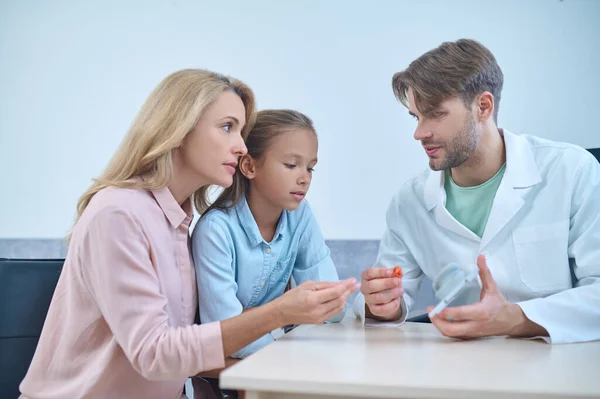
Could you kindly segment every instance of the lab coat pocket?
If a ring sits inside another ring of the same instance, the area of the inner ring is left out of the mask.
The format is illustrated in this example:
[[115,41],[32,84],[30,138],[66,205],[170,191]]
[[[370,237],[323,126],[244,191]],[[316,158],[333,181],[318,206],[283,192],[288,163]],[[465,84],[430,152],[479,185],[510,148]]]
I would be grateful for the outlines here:
[[279,286],[285,288],[290,278],[293,268],[296,256],[294,252],[284,260],[277,261],[277,262],[271,274],[269,282],[269,291],[275,289]]
[[569,220],[545,224],[531,225],[515,229],[512,234],[516,260],[521,280],[532,292],[551,292],[570,288],[571,284],[568,254]]

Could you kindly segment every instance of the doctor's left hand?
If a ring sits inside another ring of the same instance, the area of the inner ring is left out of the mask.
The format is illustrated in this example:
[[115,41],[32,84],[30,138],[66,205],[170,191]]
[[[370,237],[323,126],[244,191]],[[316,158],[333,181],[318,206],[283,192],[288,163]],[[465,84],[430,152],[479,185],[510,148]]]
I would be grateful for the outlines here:
[[[526,318],[520,307],[515,304],[508,303],[500,291],[487,266],[485,256],[479,255],[477,261],[482,287],[480,302],[464,306],[446,308],[430,320],[444,336],[463,339],[501,335],[510,335]],[[428,308],[429,312],[433,307]]]

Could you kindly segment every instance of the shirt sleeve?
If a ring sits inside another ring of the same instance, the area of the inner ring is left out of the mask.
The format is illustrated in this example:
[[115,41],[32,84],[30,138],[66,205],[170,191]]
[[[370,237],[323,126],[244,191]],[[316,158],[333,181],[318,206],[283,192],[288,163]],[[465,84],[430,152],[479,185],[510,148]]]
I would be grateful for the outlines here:
[[403,239],[401,233],[402,224],[401,215],[402,208],[398,194],[391,202],[386,214],[386,229],[382,238],[375,267],[393,268],[397,265],[401,267],[403,271],[402,285],[405,290],[405,294],[400,299],[400,304],[402,312],[400,319],[395,321],[379,321],[374,319],[366,318],[365,311],[365,299],[363,294],[359,293],[355,299],[353,306],[354,313],[361,321],[364,325],[373,325],[385,327],[393,327],[401,325],[404,323],[411,309],[417,294],[424,275],[421,269],[413,257]]
[[[297,255],[292,274],[295,282],[298,284],[308,281],[315,281],[334,282],[339,281],[337,270],[330,255],[330,249],[326,244],[321,232],[318,224],[307,202],[302,215],[304,230],[300,239]],[[339,322],[344,318],[346,311],[345,307],[343,311],[329,319],[328,322]]]
[[[199,311],[201,323],[208,323],[226,319],[240,315],[243,311],[243,307],[237,296],[238,286],[236,279],[234,265],[234,250],[233,241],[225,229],[216,222],[206,219],[201,219],[195,227],[192,236],[192,250],[197,279],[199,306]],[[267,334],[232,355],[235,358],[244,358],[273,342],[274,338],[271,334]]]
[[201,326],[193,325],[178,327],[168,326],[167,299],[161,292],[158,276],[150,256],[150,243],[141,225],[134,215],[117,208],[106,208],[93,217],[83,239],[81,249],[78,254],[82,266],[81,277],[94,299],[117,342],[136,371],[148,380],[170,380],[195,375],[203,371],[224,367],[224,356],[220,323],[213,323]]
[[518,303],[528,319],[545,328],[551,336],[546,340],[554,344],[600,340],[600,173],[600,164],[589,154],[588,154],[581,163],[574,181],[570,222],[568,251],[571,267],[576,280],[574,288],[543,298],[538,298]]

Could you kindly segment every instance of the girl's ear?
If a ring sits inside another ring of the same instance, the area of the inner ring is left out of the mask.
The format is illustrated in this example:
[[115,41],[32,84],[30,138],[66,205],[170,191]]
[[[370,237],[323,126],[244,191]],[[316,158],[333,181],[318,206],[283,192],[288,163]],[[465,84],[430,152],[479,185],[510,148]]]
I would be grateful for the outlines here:
[[251,157],[250,155],[246,154],[241,157],[241,158],[239,162],[239,168],[241,172],[246,178],[250,180],[254,178],[256,174],[256,167],[255,162]]

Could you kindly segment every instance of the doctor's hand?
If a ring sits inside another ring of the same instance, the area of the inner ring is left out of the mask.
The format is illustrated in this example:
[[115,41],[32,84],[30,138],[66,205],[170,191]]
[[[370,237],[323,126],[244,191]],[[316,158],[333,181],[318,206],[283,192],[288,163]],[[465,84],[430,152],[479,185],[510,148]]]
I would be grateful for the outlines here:
[[[463,339],[491,336],[501,336],[506,335],[522,337],[548,335],[545,329],[529,320],[518,305],[509,303],[500,291],[487,266],[485,256],[479,255],[477,261],[482,287],[480,302],[470,305],[446,308],[430,320],[444,336]],[[428,308],[429,312],[433,307]]]
[[392,277],[393,270],[390,268],[381,268],[373,267],[364,271],[361,275],[362,282],[361,285],[361,292],[365,298],[366,316],[382,320],[397,320],[401,317],[400,298],[404,293],[402,286],[402,280],[399,278]]

